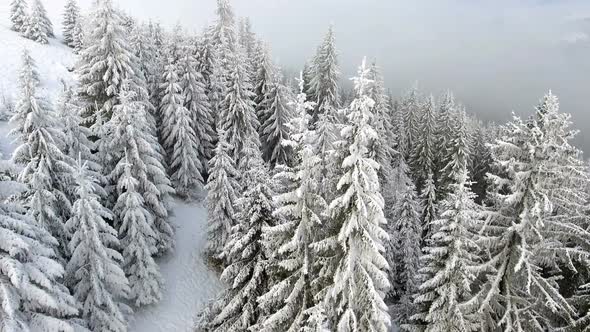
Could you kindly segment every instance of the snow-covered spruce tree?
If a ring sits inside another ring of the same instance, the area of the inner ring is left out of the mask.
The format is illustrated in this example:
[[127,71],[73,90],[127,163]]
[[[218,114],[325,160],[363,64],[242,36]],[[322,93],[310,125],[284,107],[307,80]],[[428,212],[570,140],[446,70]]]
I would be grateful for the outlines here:
[[[77,72],[79,83],[78,95],[82,102],[82,115],[89,125],[93,125],[93,129],[98,139],[105,134],[100,132],[104,129],[102,125],[111,118],[114,106],[119,103],[118,98],[124,80],[130,80],[130,84],[135,83],[136,76],[140,74],[137,70],[136,59],[130,48],[126,33],[122,25],[122,19],[120,13],[113,8],[112,0],[102,0],[97,3],[94,11],[91,15],[88,34],[84,40],[84,46],[80,54],[77,66]],[[133,86],[130,90],[137,90]]]
[[197,71],[202,75],[206,93],[211,109],[212,121],[212,125],[215,133],[224,100],[224,92],[225,88],[221,73],[221,69],[219,65],[220,61],[217,55],[217,50],[213,42],[213,31],[210,29],[206,29],[199,40],[197,47],[197,53],[196,57],[198,62]]
[[194,49],[186,50],[184,55],[179,62],[179,68],[181,72],[179,84],[181,88],[184,101],[184,107],[188,110],[191,117],[192,125],[195,134],[198,158],[201,164],[199,170],[203,174],[207,173],[208,163],[212,156],[212,151],[214,147],[213,142],[215,136],[214,127],[214,122],[211,105],[206,93],[204,79],[202,75],[197,71],[198,63],[193,55]]
[[[256,55],[258,64],[256,73],[255,73],[253,82],[254,92],[254,99],[258,120],[261,125],[265,123],[269,116],[268,108],[269,109],[271,87],[275,79],[276,71],[270,57],[269,50],[262,42],[256,49]],[[262,138],[262,128],[261,127],[259,133]]]
[[76,300],[82,304],[81,317],[87,322],[90,331],[104,331],[123,332],[127,330],[126,320],[124,314],[129,308],[120,301],[126,298],[129,291],[128,282],[120,265],[123,259],[121,255],[117,250],[120,246],[116,231],[106,221],[112,219],[112,213],[101,204],[101,199],[96,190],[100,188],[98,180],[88,170],[85,164],[80,159],[75,172],[76,184],[76,200],[73,205],[72,218],[65,224],[72,237],[69,246],[72,256],[66,267],[66,278]]
[[291,106],[292,104],[292,95],[285,86],[276,80],[270,87],[266,111],[268,116],[260,128],[261,135],[260,137],[264,160],[270,163],[271,166],[278,165],[289,165],[293,156],[291,149],[288,145],[282,144],[289,138],[289,130],[288,125],[291,120],[293,111]]
[[406,94],[400,102],[399,111],[399,115],[403,121],[399,122],[404,124],[400,134],[403,139],[398,143],[403,143],[403,145],[399,144],[398,151],[403,154],[409,166],[412,166],[412,151],[414,151],[417,143],[419,133],[421,118],[421,108],[422,98],[417,82]]
[[451,91],[447,91],[440,97],[438,110],[436,116],[436,145],[437,147],[435,157],[436,160],[434,174],[438,186],[442,180],[442,171],[448,162],[448,151],[451,149],[453,137],[455,133],[454,129],[456,125],[456,120],[458,109],[458,105],[456,105],[453,93]]
[[244,176],[251,180],[251,184],[237,203],[240,208],[237,218],[237,224],[233,227],[231,236],[224,250],[225,256],[230,263],[221,276],[222,280],[228,283],[229,288],[220,295],[211,308],[213,314],[209,321],[205,322],[202,329],[206,331],[245,331],[254,326],[259,320],[263,313],[257,301],[258,296],[268,292],[268,258],[262,242],[263,229],[276,225],[276,221],[274,216],[275,208],[273,201],[273,193],[269,187],[268,169],[264,165],[259,151],[253,159],[252,166]]
[[433,234],[434,221],[439,218],[439,204],[437,200],[437,191],[432,172],[425,181],[421,196],[422,202],[422,213],[421,217],[422,225],[422,244],[428,244],[428,240],[430,239]]
[[217,63],[219,70],[218,74],[222,85],[227,88],[230,83],[226,81],[231,79],[235,59],[238,55],[238,43],[235,24],[235,16],[229,0],[217,0],[217,20],[214,25],[210,28],[210,38],[217,57]]
[[228,241],[232,229],[236,224],[237,212],[236,207],[238,194],[242,191],[237,181],[238,179],[235,162],[230,156],[233,148],[228,144],[225,132],[219,130],[218,135],[219,139],[216,146],[214,156],[210,162],[210,174],[206,188],[208,192],[207,204],[208,208],[208,235],[207,250],[209,258],[217,264],[225,264],[228,262],[221,262],[221,258],[223,250]]
[[23,33],[25,32],[28,14],[27,13],[27,0],[12,0],[10,10],[11,29],[17,32]]
[[[130,40],[131,48],[136,56],[141,72],[145,75],[146,85],[151,104],[158,106],[160,102],[159,97],[160,92],[159,87],[165,63],[162,62],[166,60],[163,54],[163,41],[157,26],[150,21],[148,24],[135,24],[131,33]],[[156,108],[153,108],[153,117],[157,118]]]
[[80,19],[80,10],[76,0],[68,0],[65,5],[62,24],[63,28],[63,36],[65,44],[71,47],[75,47],[74,40],[74,32],[76,25]]
[[162,280],[159,269],[152,256],[157,252],[156,244],[157,236],[152,227],[154,218],[146,208],[144,200],[138,189],[140,182],[134,175],[134,165],[127,162],[133,158],[129,156],[137,151],[128,151],[120,161],[114,172],[118,178],[117,189],[119,197],[114,209],[120,242],[122,249],[123,262],[122,266],[129,283],[130,288],[128,298],[138,307],[155,303],[161,299]]
[[20,76],[21,95],[11,122],[15,127],[11,133],[21,145],[15,151],[13,155],[13,161],[23,167],[18,180],[27,186],[27,190],[20,195],[21,202],[27,209],[28,214],[47,230],[57,239],[58,258],[65,259],[68,255],[67,246],[69,236],[65,228],[65,222],[69,217],[71,206],[67,193],[72,183],[72,163],[60,148],[64,139],[49,103],[38,95],[36,91],[39,80],[33,60],[27,50],[23,52],[23,65]]
[[[116,187],[119,180],[120,174],[114,171],[125,157],[131,165],[133,176],[140,183],[135,189],[141,194],[145,207],[151,216],[152,226],[156,236],[157,254],[161,255],[172,250],[174,246],[174,232],[168,220],[168,207],[170,196],[174,191],[167,176],[166,171],[161,161],[162,157],[159,152],[160,147],[154,134],[155,130],[150,127],[150,122],[145,105],[142,101],[135,101],[135,91],[129,90],[130,84],[124,83],[122,92],[119,97],[121,104],[116,106],[111,121],[107,124],[110,135],[109,144],[105,147],[109,150],[113,167],[109,174],[110,185]],[[115,188],[108,188],[112,191],[112,196],[117,198],[119,194]]]
[[[30,216],[26,214],[26,210],[17,203],[8,200],[9,196],[17,194],[22,189],[23,185],[17,182],[9,181],[3,175],[0,180],[0,263],[0,297],[2,301],[0,305],[0,330],[5,331],[27,331],[31,330],[47,332],[58,331],[70,331],[75,328],[74,323],[70,318],[78,314],[77,304],[67,289],[62,283],[64,271],[62,266],[57,260],[53,248],[58,244],[54,237]],[[0,173],[5,174],[11,172],[12,164],[4,161],[0,165]]]
[[440,197],[444,198],[451,189],[451,185],[458,179],[462,171],[463,163],[469,163],[470,152],[469,149],[469,138],[467,118],[464,107],[457,111],[455,118],[455,124],[452,128],[453,130],[444,159],[445,165],[440,172],[440,177],[438,189]]
[[337,58],[338,54],[336,50],[334,30],[333,26],[330,26],[322,44],[319,46],[312,63],[313,75],[310,83],[311,85],[316,104],[312,119],[312,128],[318,128],[317,122],[320,121],[320,115],[326,115],[329,117],[335,117],[339,104],[338,86],[339,74],[338,62]]
[[284,177],[293,183],[293,190],[277,196],[275,200],[278,205],[276,216],[286,222],[264,229],[265,247],[272,249],[271,259],[273,267],[277,269],[277,280],[267,293],[258,298],[260,305],[268,315],[262,319],[259,325],[260,331],[314,331],[314,326],[318,326],[318,322],[313,322],[314,311],[319,310],[314,306],[319,302],[312,287],[314,282],[314,257],[310,247],[317,235],[317,231],[321,228],[322,219],[327,210],[327,204],[319,194],[320,161],[313,148],[314,133],[308,129],[310,116],[308,112],[313,109],[313,103],[306,101],[307,97],[303,91],[303,81],[300,80],[300,93],[297,97],[296,108],[297,117],[291,122],[293,132],[289,143],[294,149],[299,163],[294,167],[276,175],[277,179]]
[[396,200],[390,221],[389,233],[391,241],[388,262],[391,267],[389,276],[392,287],[388,296],[396,302],[395,318],[398,323],[405,323],[413,313],[413,297],[419,286],[418,274],[420,257],[422,253],[420,248],[422,238],[421,217],[422,207],[417,196],[414,184],[409,176],[410,172],[401,156],[395,171],[397,189]]
[[85,37],[84,35],[84,31],[82,27],[81,19],[79,19],[76,23],[72,31],[72,43],[71,47],[74,49],[74,53],[78,55],[79,55],[84,47],[84,41]]
[[545,331],[574,325],[579,313],[560,292],[559,279],[564,273],[562,266],[575,267],[575,260],[588,258],[587,244],[590,234],[578,225],[585,198],[579,188],[581,183],[587,183],[584,165],[579,159],[580,152],[569,143],[575,133],[570,128],[569,114],[560,113],[556,96],[548,93],[537,108],[535,115],[525,122],[516,116],[507,126],[502,137],[491,146],[498,172],[490,176],[492,187],[487,199],[494,204],[488,214],[487,226],[479,232],[488,237],[483,243],[489,250],[489,258],[481,268],[492,270],[476,299],[484,318],[485,327],[516,331]]
[[47,17],[47,13],[41,1],[42,0],[33,0],[33,3],[31,5],[30,12],[27,18],[24,28],[23,35],[27,38],[42,44],[48,44],[48,38],[53,37],[53,28],[50,21]]
[[467,166],[464,162],[463,170],[458,176],[455,183],[451,185],[452,190],[440,206],[443,211],[441,218],[433,223],[434,233],[430,238],[421,260],[422,266],[419,278],[422,282],[418,294],[414,300],[418,313],[410,318],[410,323],[402,328],[408,330],[432,332],[447,331],[469,332],[479,330],[480,324],[479,316],[476,311],[477,307],[469,302],[473,297],[474,286],[477,276],[477,266],[480,262],[478,254],[481,250],[476,242],[477,237],[475,233],[481,226],[481,208],[473,200],[475,196],[471,191],[467,173]]
[[335,273],[330,276],[324,304],[331,330],[346,331],[387,331],[390,319],[384,297],[390,285],[387,279],[388,264],[384,256],[384,242],[390,239],[382,227],[386,222],[383,212],[384,204],[380,191],[378,176],[379,165],[369,157],[371,153],[369,149],[378,138],[377,132],[371,126],[372,110],[375,102],[367,96],[367,88],[370,82],[367,78],[368,72],[363,59],[358,78],[353,78],[358,97],[350,105],[347,124],[343,130],[343,136],[349,145],[349,152],[341,166],[344,173],[338,184],[337,197],[330,204],[331,225],[326,226],[331,231],[326,238],[311,245],[324,257],[334,257],[331,261],[336,266],[324,266],[320,272],[320,276],[326,276],[327,269]]
[[471,154],[470,158],[470,174],[472,174],[473,181],[472,190],[477,196],[474,200],[479,204],[486,200],[486,196],[488,189],[487,173],[491,172],[491,166],[493,162],[490,149],[488,144],[492,141],[492,136],[489,131],[490,127],[484,125],[478,121],[472,137],[473,142],[469,150]]
[[250,89],[250,84],[243,66],[243,60],[238,56],[234,61],[228,83],[227,92],[220,119],[220,128],[224,130],[228,136],[228,142],[234,149],[231,156],[234,160],[239,161],[238,166],[240,174],[244,174],[247,168],[242,168],[242,163],[247,163],[246,159],[245,161],[247,145],[250,144],[260,145],[258,133],[256,129],[259,126],[252,99],[253,95]]
[[411,157],[411,167],[416,183],[417,191],[421,193],[429,175],[434,173],[435,153],[437,148],[436,143],[435,131],[436,121],[436,107],[433,95],[431,95],[422,106],[418,127],[413,144],[413,149]]
[[164,143],[166,146],[170,146],[169,163],[170,178],[177,194],[183,197],[187,197],[196,190],[202,189],[204,181],[201,173],[203,166],[199,157],[199,148],[194,130],[193,119],[187,108],[181,105],[176,109],[176,113],[170,134],[165,138]]
[[169,58],[167,64],[163,73],[162,82],[160,85],[160,110],[158,118],[158,133],[165,151],[169,158],[172,153],[173,145],[176,143],[173,141],[168,141],[168,139],[171,135],[177,120],[181,108],[184,108],[183,98],[178,76],[178,68],[173,58]]

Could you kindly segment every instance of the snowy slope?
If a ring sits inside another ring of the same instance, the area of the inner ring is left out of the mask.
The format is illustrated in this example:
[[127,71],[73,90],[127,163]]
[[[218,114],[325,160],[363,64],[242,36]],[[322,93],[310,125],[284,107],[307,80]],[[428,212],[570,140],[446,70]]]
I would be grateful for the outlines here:
[[[145,332],[158,332],[163,331],[186,332],[192,331],[193,322],[201,307],[215,295],[221,286],[215,273],[208,270],[202,257],[206,236],[206,211],[200,203],[188,204],[175,202],[172,223],[176,229],[177,245],[175,253],[159,261],[165,284],[162,301],[157,305],[137,310],[134,318],[130,324],[130,331]],[[18,89],[17,82],[22,50],[28,48],[37,63],[41,79],[41,88],[40,93],[54,102],[62,89],[62,80],[72,85],[74,77],[71,71],[76,61],[75,55],[58,40],[50,40],[50,45],[43,45],[27,40],[9,29],[9,0],[0,0],[0,95],[12,96],[14,101],[17,97]],[[64,5],[64,0],[44,0],[58,39],[60,34],[61,11]],[[0,122],[0,152],[3,159],[9,159],[14,149],[11,138],[6,137],[11,128],[7,122]],[[82,5],[89,2],[91,0],[83,0]]]
[[221,288],[216,273],[209,271],[204,263],[202,254],[205,247],[206,235],[206,210],[199,204],[188,204],[177,202],[174,208],[175,215],[172,219],[173,225],[176,229],[177,246],[174,254],[160,261],[161,272],[165,280],[165,288],[163,300],[156,306],[140,309],[136,314],[136,321],[131,323],[131,331],[142,332],[158,332],[162,331],[185,332],[192,331],[194,319],[204,304],[214,297]]

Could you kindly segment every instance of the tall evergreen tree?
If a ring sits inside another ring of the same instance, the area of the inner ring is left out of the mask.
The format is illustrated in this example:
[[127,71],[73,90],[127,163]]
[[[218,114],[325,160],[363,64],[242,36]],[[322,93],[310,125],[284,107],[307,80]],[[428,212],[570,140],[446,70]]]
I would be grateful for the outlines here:
[[505,129],[505,134],[491,148],[499,171],[490,177],[494,188],[488,196],[492,205],[487,226],[480,233],[488,237],[484,243],[489,252],[489,258],[480,268],[493,271],[488,276],[477,299],[485,326],[515,331],[540,331],[575,325],[575,321],[579,314],[561,293],[558,281],[563,272],[561,266],[574,266],[575,259],[588,257],[588,251],[584,249],[590,234],[577,224],[581,207],[579,184],[584,182],[584,165],[578,158],[579,152],[568,143],[573,137],[568,114],[560,113],[557,98],[549,93],[537,108],[536,114],[526,122],[515,116]]
[[289,146],[283,144],[289,138],[288,125],[292,118],[291,95],[285,86],[277,81],[270,86],[269,97],[266,111],[268,115],[264,123],[262,123],[260,128],[261,136],[261,141],[264,160],[270,162],[271,165],[288,165],[292,156]]
[[65,44],[71,47],[75,47],[74,41],[75,41],[74,35],[74,31],[77,24],[80,19],[80,10],[76,0],[68,0],[65,5],[62,24],[63,28],[63,36]]
[[336,120],[330,118],[336,116],[337,110],[339,106],[339,85],[338,87],[339,73],[338,62],[337,58],[338,54],[336,50],[334,28],[330,26],[322,44],[319,46],[312,63],[313,75],[310,83],[311,85],[316,104],[316,108],[313,113],[312,124],[312,128],[316,128],[315,122],[320,121],[320,115],[327,116],[329,120]]
[[147,112],[143,102],[135,100],[135,92],[129,90],[129,84],[124,84],[123,90],[120,96],[121,104],[116,106],[113,117],[108,124],[108,129],[110,133],[110,142],[106,147],[110,152],[111,157],[110,164],[114,165],[109,173],[111,197],[118,198],[121,193],[115,189],[121,175],[121,163],[124,159],[131,165],[133,177],[140,183],[133,188],[141,194],[144,204],[144,208],[148,210],[150,216],[151,226],[156,235],[157,254],[163,254],[172,250],[174,246],[174,232],[168,220],[168,206],[172,189],[164,167],[161,162],[162,158],[158,151],[159,144],[153,134],[154,130],[150,127]]
[[21,196],[21,201],[31,216],[57,239],[59,251],[56,253],[60,259],[65,259],[68,255],[67,244],[69,240],[69,235],[65,228],[65,222],[69,217],[71,206],[67,193],[69,186],[72,182],[72,170],[67,156],[63,154],[60,146],[64,140],[54,115],[47,101],[39,97],[36,90],[39,81],[34,62],[27,50],[23,54],[23,66],[20,77],[21,96],[16,108],[15,114],[11,120],[15,127],[12,133],[21,144],[13,154],[13,161],[23,167],[18,180],[27,185],[27,189]]
[[430,238],[422,259],[423,268],[419,269],[422,282],[417,296],[414,301],[418,309],[418,313],[411,318],[410,330],[433,332],[452,331],[470,332],[479,330],[481,322],[476,311],[476,306],[469,302],[473,298],[474,286],[477,276],[477,267],[480,249],[476,241],[477,236],[474,232],[480,229],[481,209],[473,200],[475,196],[471,191],[467,173],[467,166],[464,162],[463,171],[458,175],[457,183],[453,184],[451,192],[442,204],[443,211],[441,218],[433,223],[434,233]]
[[376,131],[371,126],[372,110],[375,102],[367,96],[367,88],[370,82],[367,78],[368,73],[364,60],[354,81],[358,96],[350,106],[347,125],[343,129],[344,137],[349,144],[349,152],[342,165],[344,173],[338,184],[338,195],[330,205],[331,222],[335,231],[322,241],[324,247],[335,251],[336,256],[333,282],[328,289],[325,305],[332,324],[332,329],[342,331],[387,331],[390,319],[384,297],[389,285],[386,272],[388,265],[384,255],[384,243],[389,237],[382,227],[386,222],[383,212],[384,204],[380,191],[377,172],[380,166],[370,157],[369,149],[378,138]]
[[[275,80],[275,69],[270,58],[269,50],[265,46],[264,44],[259,44],[256,50],[256,55],[258,64],[256,72],[254,76],[253,84],[254,92],[254,99],[258,121],[262,125],[266,122],[270,114],[269,115],[270,94],[272,85]],[[259,133],[262,138],[263,135],[262,126],[259,130]]]
[[[56,239],[40,224],[33,218],[25,213],[25,209],[17,203],[8,199],[10,195],[17,194],[22,187],[20,183],[9,181],[3,176],[0,180],[0,247],[0,296],[2,300],[0,306],[0,328],[4,331],[27,331],[32,330],[45,332],[74,330],[77,324],[71,318],[78,314],[77,303],[62,283],[64,271],[62,265],[58,262],[53,249],[57,243]],[[0,172],[5,175],[11,165],[3,161],[0,165]]]
[[119,197],[114,209],[117,219],[119,237],[123,251],[123,269],[128,279],[130,287],[129,298],[137,307],[158,302],[161,298],[162,279],[157,265],[152,257],[157,251],[156,245],[157,235],[152,228],[153,218],[150,213],[145,207],[144,199],[138,191],[139,181],[133,174],[132,164],[128,163],[130,153],[126,153],[124,157],[117,166],[115,173],[118,177],[117,189]]
[[81,315],[88,323],[88,327],[93,331],[127,331],[127,326],[124,312],[129,310],[121,301],[126,298],[129,291],[128,282],[120,265],[123,259],[121,255],[117,250],[120,245],[116,232],[106,221],[112,218],[112,213],[100,203],[101,197],[96,193],[100,183],[88,171],[85,165],[80,160],[76,170],[76,200],[73,205],[72,218],[67,222],[66,226],[72,236],[69,246],[72,256],[66,267],[67,277],[73,291],[73,295],[82,305]]
[[221,276],[223,281],[228,282],[231,286],[219,296],[212,308],[213,316],[204,325],[205,331],[244,331],[256,325],[263,313],[256,299],[268,290],[268,258],[262,243],[263,229],[275,225],[273,195],[269,187],[268,171],[264,166],[259,152],[253,162],[253,167],[248,170],[247,178],[251,179],[251,185],[245,192],[238,202],[239,210],[237,224],[233,227],[231,237],[224,250],[225,254],[230,263]]
[[177,65],[172,57],[170,57],[164,71],[160,88],[161,92],[160,113],[158,117],[159,121],[158,133],[161,139],[163,147],[169,159],[172,152],[173,146],[176,142],[168,139],[171,135],[180,113],[185,111],[180,109],[184,107],[184,103],[181,88],[179,84],[178,71]]
[[237,224],[237,199],[241,189],[237,181],[238,177],[235,162],[230,156],[233,148],[228,144],[225,132],[221,131],[217,134],[219,138],[214,156],[210,162],[210,174],[206,188],[208,192],[208,238],[207,249],[209,257],[215,262],[219,264],[221,260],[223,249],[228,242],[231,230]]
[[438,218],[439,208],[437,198],[437,191],[432,172],[426,180],[421,196],[422,200],[422,206],[423,206],[421,218],[422,222],[422,244],[425,244],[431,237],[434,225],[433,224]]
[[313,109],[313,103],[306,102],[306,96],[303,90],[303,81],[300,80],[300,93],[297,97],[296,110],[298,116],[292,121],[293,131],[289,144],[294,148],[299,163],[293,168],[276,175],[278,179],[285,178],[293,183],[293,190],[278,196],[275,200],[279,206],[276,212],[277,216],[286,222],[269,228],[264,231],[265,246],[272,251],[272,264],[278,271],[278,279],[266,294],[262,295],[258,300],[263,310],[270,313],[260,323],[260,331],[312,331],[317,322],[313,321],[314,311],[318,302],[313,291],[315,275],[314,257],[310,247],[317,235],[322,223],[323,216],[327,210],[327,204],[319,194],[320,161],[313,148],[314,133],[308,129],[309,117],[308,111]]
[[46,44],[48,43],[48,38],[54,37],[53,32],[53,28],[51,23],[47,16],[47,13],[41,1],[42,0],[33,0],[30,11],[25,24],[23,34],[27,38],[33,40],[39,43]]
[[190,49],[180,60],[179,64],[181,71],[180,80],[179,82],[184,100],[184,107],[188,110],[191,117],[192,127],[195,134],[197,151],[197,155],[200,162],[199,172],[206,174],[208,163],[212,156],[214,134],[214,120],[211,105],[207,96],[203,75],[197,71],[198,64]]
[[10,10],[11,29],[17,32],[24,33],[26,28],[28,14],[27,13],[27,0],[12,0]]
[[409,166],[411,166],[412,158],[412,151],[414,151],[418,139],[419,131],[419,127],[421,120],[421,96],[417,82],[407,93],[401,101],[399,110],[400,112],[399,116],[403,119],[403,127],[400,135],[404,136],[399,142],[405,144],[398,147],[399,152],[402,153]]
[[453,136],[455,132],[454,129],[456,125],[455,121],[457,116],[458,110],[453,93],[451,91],[447,91],[440,97],[438,110],[436,116],[436,143],[437,147],[435,157],[436,163],[434,173],[437,184],[440,186],[444,180],[442,172],[443,168],[448,164],[448,152],[452,146]]
[[85,35],[84,34],[84,29],[83,31],[81,20],[78,20],[75,25],[72,31],[72,43],[71,47],[74,49],[74,53],[78,55],[80,54],[85,45],[84,44]]
[[439,187],[438,187],[440,195],[443,199],[450,190],[451,186],[461,174],[463,165],[465,163],[469,163],[470,152],[469,151],[469,136],[467,124],[467,118],[464,108],[457,111],[455,118],[456,123],[453,127],[453,133],[446,152],[444,161],[445,165],[442,169],[440,175]]
[[434,172],[435,155],[436,145],[435,129],[436,123],[436,106],[432,94],[422,106],[420,122],[415,137],[411,159],[411,164],[412,172],[416,181],[416,186],[419,193],[422,193],[422,191],[428,176]]

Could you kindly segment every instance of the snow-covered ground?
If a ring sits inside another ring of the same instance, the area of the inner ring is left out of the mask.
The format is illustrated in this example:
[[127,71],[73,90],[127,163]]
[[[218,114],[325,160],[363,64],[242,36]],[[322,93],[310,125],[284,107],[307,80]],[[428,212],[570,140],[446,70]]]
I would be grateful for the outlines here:
[[[203,305],[215,296],[221,285],[216,274],[208,269],[204,262],[202,255],[206,238],[206,212],[201,203],[187,203],[175,202],[173,209],[172,223],[176,229],[177,246],[174,253],[161,259],[159,263],[165,283],[162,300],[159,304],[137,310],[130,324],[130,331],[143,332],[188,332],[193,330],[193,321]],[[16,99],[18,91],[17,79],[23,49],[28,48],[37,64],[41,79],[41,94],[54,102],[62,89],[62,80],[69,84],[73,82],[72,68],[76,60],[75,55],[57,39],[50,40],[50,45],[41,45],[23,38],[9,29],[9,0],[0,0],[0,93]],[[66,0],[44,0],[45,5],[54,24],[56,35],[60,35],[61,12]],[[0,122],[0,152],[3,159],[9,159],[14,149],[11,138],[7,137],[11,126],[5,122]],[[83,0],[83,4],[90,0]]]
[[165,280],[165,289],[163,299],[158,305],[138,310],[135,316],[136,320],[131,323],[131,331],[140,332],[158,332],[162,331],[183,332],[192,331],[194,319],[204,304],[208,302],[220,289],[220,284],[217,275],[208,269],[204,262],[202,254],[206,239],[206,211],[201,204],[189,204],[177,202],[174,207],[174,215],[171,221],[176,229],[177,246],[174,253],[160,261],[161,272]]

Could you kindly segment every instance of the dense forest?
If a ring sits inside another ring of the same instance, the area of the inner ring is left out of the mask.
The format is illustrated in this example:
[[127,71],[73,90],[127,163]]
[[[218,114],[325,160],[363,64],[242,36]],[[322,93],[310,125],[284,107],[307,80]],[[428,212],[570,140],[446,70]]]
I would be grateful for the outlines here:
[[[216,21],[195,35],[179,25],[167,31],[159,22],[142,22],[116,8],[110,0],[97,0],[91,12],[83,16],[75,0],[69,0],[63,12],[63,42],[76,53],[75,84],[64,84],[61,97],[55,102],[39,94],[40,75],[30,51],[23,50],[18,99],[9,111],[18,149],[0,168],[0,331],[126,331],[132,310],[160,302],[164,285],[156,259],[175,254],[174,230],[169,221],[171,200],[198,201],[206,197],[208,220],[206,261],[227,287],[196,316],[195,331],[292,331],[385,332],[397,325],[402,331],[456,332],[485,331],[590,331],[590,173],[580,150],[571,144],[575,134],[569,114],[560,111],[558,98],[549,91],[525,118],[515,116],[504,124],[484,123],[468,112],[450,90],[438,97],[421,90],[417,84],[404,93],[388,91],[376,59],[359,59],[358,73],[340,73],[336,26],[330,26],[316,50],[299,70],[281,69],[273,60],[269,46],[254,33],[250,20],[236,17],[229,0],[217,0]],[[10,21],[15,32],[43,45],[56,35],[41,0],[12,0]]]

